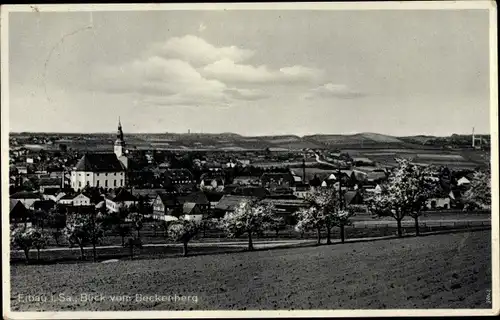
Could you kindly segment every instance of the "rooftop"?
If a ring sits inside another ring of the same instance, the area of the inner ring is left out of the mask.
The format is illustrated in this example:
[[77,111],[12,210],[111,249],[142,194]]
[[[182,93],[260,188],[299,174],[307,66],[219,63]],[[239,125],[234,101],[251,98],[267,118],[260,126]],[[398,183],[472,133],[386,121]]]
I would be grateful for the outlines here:
[[120,172],[125,170],[122,164],[114,153],[87,153],[80,159],[75,168],[75,171],[105,172]]

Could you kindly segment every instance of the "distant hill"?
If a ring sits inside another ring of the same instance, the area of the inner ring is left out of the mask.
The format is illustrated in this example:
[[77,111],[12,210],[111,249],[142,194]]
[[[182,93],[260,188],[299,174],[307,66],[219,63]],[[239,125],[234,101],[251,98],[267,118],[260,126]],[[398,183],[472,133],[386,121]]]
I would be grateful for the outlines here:
[[305,136],[304,138],[309,140],[316,141],[326,146],[333,147],[344,147],[348,146],[355,147],[366,147],[370,146],[379,145],[393,144],[402,146],[406,144],[405,142],[395,137],[387,135],[375,133],[357,133],[359,134],[342,135],[338,134],[334,135],[317,135]]
[[[220,150],[250,150],[271,148],[282,150],[323,149],[439,149],[451,149],[470,148],[472,135],[452,135],[448,137],[440,137],[424,135],[397,137],[389,135],[368,132],[352,134],[320,134],[303,136],[289,135],[245,136],[230,132],[218,133],[125,133],[125,138],[128,146],[143,149],[179,149],[184,150],[197,149]],[[117,138],[115,133],[74,134],[44,133],[11,133],[11,137],[17,139],[24,144],[38,143],[35,137],[51,137],[55,144],[62,143],[77,149],[84,148],[92,149],[95,145],[106,149]],[[490,135],[477,135],[483,139],[483,145],[489,146]]]

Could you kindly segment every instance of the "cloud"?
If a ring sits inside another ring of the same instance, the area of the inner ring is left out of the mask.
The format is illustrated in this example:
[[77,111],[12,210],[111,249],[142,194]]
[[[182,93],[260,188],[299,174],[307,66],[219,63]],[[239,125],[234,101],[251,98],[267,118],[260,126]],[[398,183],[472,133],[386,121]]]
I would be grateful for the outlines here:
[[193,67],[188,62],[176,59],[166,59],[155,56],[149,58],[133,61],[119,66],[103,67],[97,73],[93,88],[113,94],[134,94],[141,97],[140,101],[165,105],[169,104],[186,105],[205,105],[223,103],[229,103],[234,100],[259,100],[267,97],[261,91],[237,88],[230,88],[225,84],[217,80],[205,78]]
[[299,65],[283,67],[279,69],[272,69],[265,65],[256,66],[240,63],[253,55],[253,51],[239,48],[235,46],[223,47],[217,47],[196,36],[188,35],[183,37],[172,38],[164,43],[152,46],[138,59],[119,65],[102,67],[93,72],[92,89],[114,94],[132,94],[137,101],[157,105],[230,105],[237,101],[254,101],[269,98],[269,94],[255,87],[259,85],[305,85],[304,90],[312,85],[321,83],[323,76],[323,71]]
[[217,47],[207,42],[203,39],[192,35],[188,35],[181,37],[175,37],[171,38],[164,43],[155,45],[153,49],[152,49],[155,54],[161,55],[167,58],[177,58],[188,62],[195,66],[201,66],[209,64],[219,60],[226,59],[236,62],[241,62],[253,56],[254,51],[246,49],[239,48],[235,46]]
[[310,90],[304,96],[305,99],[314,99],[321,98],[326,99],[330,98],[353,99],[363,97],[367,94],[357,91],[353,90],[346,85],[340,84],[327,83],[325,84]]
[[249,89],[244,89],[230,88],[225,90],[225,92],[233,98],[235,99],[242,100],[252,101],[264,99],[269,97],[269,95],[265,93],[261,90]]
[[322,71],[302,66],[285,67],[278,70],[270,70],[266,65],[257,66],[238,64],[229,59],[222,59],[206,66],[201,69],[201,72],[207,77],[230,83],[247,83],[251,84],[284,83],[306,83],[315,82],[321,79],[322,75]]

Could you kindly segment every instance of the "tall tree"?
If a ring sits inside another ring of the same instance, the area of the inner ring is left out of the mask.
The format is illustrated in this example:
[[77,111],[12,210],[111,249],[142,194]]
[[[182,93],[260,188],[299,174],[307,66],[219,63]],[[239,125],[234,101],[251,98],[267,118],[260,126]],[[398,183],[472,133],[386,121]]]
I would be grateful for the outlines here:
[[314,229],[317,233],[317,245],[321,245],[321,231],[325,224],[325,219],[324,212],[313,206],[306,208],[302,208],[295,212],[295,215],[298,221],[295,227],[296,230],[302,233],[307,230]]
[[12,246],[19,249],[23,251],[25,255],[25,260],[28,265],[29,261],[29,251],[34,248],[35,238],[36,229],[30,226],[22,226],[20,227],[16,227],[11,230],[11,234],[10,238]]
[[402,238],[402,221],[405,216],[410,215],[415,219],[415,224],[418,234],[418,218],[421,214],[421,210],[429,197],[436,191],[436,187],[428,177],[431,169],[423,169],[407,159],[396,159],[398,166],[390,174],[387,182],[382,188],[382,192],[373,197],[370,206],[372,212],[380,216],[388,216],[392,217],[396,220],[398,236]]
[[68,217],[67,224],[64,232],[70,243],[76,243],[80,247],[81,257],[82,261],[85,257],[84,252],[84,246],[90,243],[93,247],[93,257],[95,262],[97,258],[96,246],[102,238],[104,234],[103,230],[102,217],[97,212],[85,215],[81,214],[72,215]]
[[181,242],[183,245],[183,256],[188,256],[188,242],[195,236],[199,233],[203,226],[203,222],[201,222],[190,220],[186,220],[182,218],[173,222],[169,225],[167,233],[169,238],[177,242]]
[[264,205],[256,201],[245,200],[239,203],[235,210],[226,214],[221,221],[221,225],[228,235],[232,237],[237,237],[241,235],[246,234],[248,238],[248,250],[251,251],[254,249],[252,236],[257,234],[265,229],[269,227],[269,222],[272,220],[273,214],[272,206]]
[[491,173],[489,169],[487,170],[474,172],[472,180],[469,187],[465,193],[463,199],[468,206],[485,209],[491,207]]

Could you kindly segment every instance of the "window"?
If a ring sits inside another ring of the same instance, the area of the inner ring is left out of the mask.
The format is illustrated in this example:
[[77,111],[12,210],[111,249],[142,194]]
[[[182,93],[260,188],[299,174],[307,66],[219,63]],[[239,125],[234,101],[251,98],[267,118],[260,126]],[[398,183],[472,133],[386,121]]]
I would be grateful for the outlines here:
[[86,181],[86,185],[89,186],[90,186],[90,182],[88,181]]
[[108,176],[108,173],[105,173],[105,176]]
[[80,188],[82,184],[80,180],[78,185]]
[[100,182],[98,179],[96,182],[96,187],[99,187],[100,183]]
[[117,180],[113,180],[114,184],[114,187],[118,186],[117,185]]
[[81,176],[81,173],[80,173],[77,175]]
[[95,174],[98,176],[101,174],[99,173]]
[[114,176],[116,176],[116,172],[115,171]]
[[89,175],[91,174],[87,173],[87,177],[91,176]]
[[120,186],[123,186],[123,179],[121,179],[120,182]]
[[105,187],[108,187],[108,180],[105,180]]

